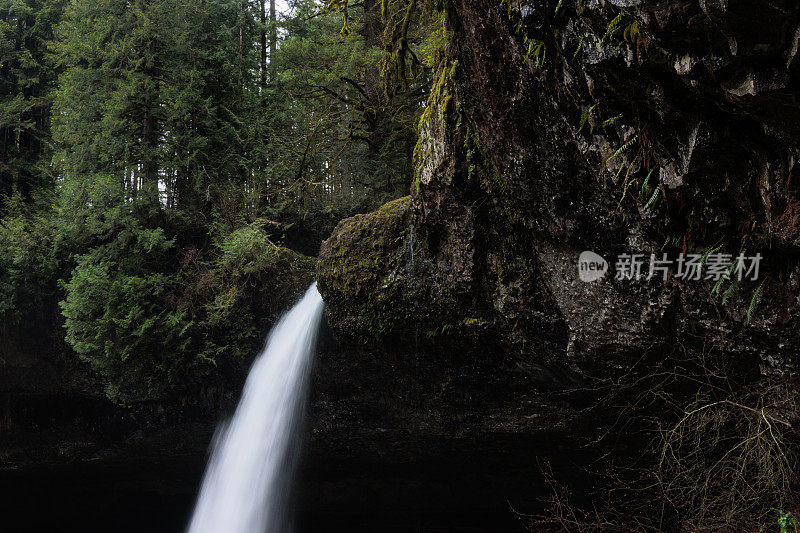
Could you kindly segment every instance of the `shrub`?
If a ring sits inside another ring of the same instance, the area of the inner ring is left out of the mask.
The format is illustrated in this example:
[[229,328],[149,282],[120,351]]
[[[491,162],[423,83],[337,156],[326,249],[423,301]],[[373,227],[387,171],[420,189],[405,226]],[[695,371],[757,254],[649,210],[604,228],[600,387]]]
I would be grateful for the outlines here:
[[114,400],[140,399],[162,393],[179,380],[182,368],[190,356],[191,338],[189,334],[192,325],[188,309],[176,304],[180,281],[174,267],[176,252],[173,240],[168,239],[161,228],[150,229],[142,227],[134,217],[126,217],[119,220],[120,226],[114,238],[80,256],[68,282],[64,284],[66,296],[61,305],[65,320],[66,338],[81,358],[89,362],[108,382],[107,393]]
[[797,398],[786,386],[775,386],[770,389],[736,397],[708,400],[698,399],[675,425],[664,433],[658,476],[667,497],[681,512],[690,530],[716,530],[739,529],[745,524],[765,525],[770,507],[791,508],[799,502],[793,489],[797,484],[798,462],[792,451],[793,431],[791,421],[798,411]]

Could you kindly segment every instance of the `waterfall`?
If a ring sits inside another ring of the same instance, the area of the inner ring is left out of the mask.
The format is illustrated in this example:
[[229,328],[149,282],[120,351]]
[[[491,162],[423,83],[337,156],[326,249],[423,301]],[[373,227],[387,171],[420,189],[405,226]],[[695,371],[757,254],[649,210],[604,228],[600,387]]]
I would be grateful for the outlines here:
[[274,327],[264,348],[255,361],[248,376],[241,399],[232,420],[226,425],[219,428],[213,444],[213,452],[204,477],[200,493],[189,528],[189,533],[284,533],[290,528],[287,505],[292,471],[291,447],[298,420],[302,413],[311,361],[323,303],[315,282],[303,297]]

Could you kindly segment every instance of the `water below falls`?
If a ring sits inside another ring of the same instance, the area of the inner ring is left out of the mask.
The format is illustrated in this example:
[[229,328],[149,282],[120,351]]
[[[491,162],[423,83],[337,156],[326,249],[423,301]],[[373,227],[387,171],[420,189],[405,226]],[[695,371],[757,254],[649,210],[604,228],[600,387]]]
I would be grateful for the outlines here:
[[291,450],[298,420],[302,414],[315,340],[324,303],[314,283],[303,297],[274,327],[264,349],[255,361],[247,379],[240,402],[231,421],[219,428],[213,446],[213,451],[189,528],[189,533],[283,533],[291,528],[287,506],[292,472]]

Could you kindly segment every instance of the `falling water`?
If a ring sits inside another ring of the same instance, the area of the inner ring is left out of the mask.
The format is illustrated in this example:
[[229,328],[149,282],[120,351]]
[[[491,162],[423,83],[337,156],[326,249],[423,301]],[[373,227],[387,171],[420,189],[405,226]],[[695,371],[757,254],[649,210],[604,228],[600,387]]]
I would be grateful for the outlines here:
[[221,427],[215,440],[213,453],[205,474],[199,498],[189,528],[189,533],[284,533],[289,529],[287,499],[291,477],[291,446],[298,419],[301,414],[314,343],[323,306],[322,299],[314,283],[304,296],[274,327],[264,349],[255,361],[246,382],[242,397],[233,418],[226,427]]

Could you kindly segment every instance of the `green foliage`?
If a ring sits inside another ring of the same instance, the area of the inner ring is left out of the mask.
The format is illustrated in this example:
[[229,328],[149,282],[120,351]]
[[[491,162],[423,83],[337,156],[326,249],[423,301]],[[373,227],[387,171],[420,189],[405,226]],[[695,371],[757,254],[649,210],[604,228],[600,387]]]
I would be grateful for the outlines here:
[[10,327],[24,328],[31,322],[61,325],[73,353],[59,343],[60,355],[86,360],[104,381],[109,397],[122,402],[180,394],[212,373],[223,373],[247,362],[268,326],[312,279],[314,261],[277,244],[290,225],[322,215],[327,220],[376,207],[408,192],[418,119],[428,92],[430,58],[449,38],[441,15],[426,22],[442,31],[420,32],[421,14],[413,14],[405,31],[409,46],[420,46],[420,60],[405,91],[386,91],[379,77],[383,53],[381,14],[362,5],[326,14],[314,0],[293,0],[289,17],[262,24],[256,3],[161,0],[0,0],[0,319]]
[[251,352],[269,320],[273,320],[283,310],[283,306],[310,283],[314,266],[313,260],[272,243],[263,229],[263,224],[256,223],[236,230],[221,237],[216,246],[220,253],[202,274],[194,296],[194,309],[202,307],[200,324],[203,342],[201,357],[213,361],[222,356],[237,358],[245,357]]
[[[594,104],[588,108],[584,108],[581,110],[581,114],[578,133],[582,130],[595,108],[597,104]],[[593,132],[593,127],[591,129]]]
[[529,39],[526,35],[525,39],[528,45],[526,54],[526,58],[533,58],[537,67],[544,63],[546,56],[546,45],[544,41],[535,39]]
[[[70,280],[66,285],[67,298],[61,303],[66,320],[67,338],[77,353],[90,362],[95,369],[115,383],[114,394],[137,397],[149,395],[161,388],[162,380],[157,384],[153,378],[165,372],[168,380],[173,369],[179,366],[180,359],[190,339],[185,334],[191,323],[186,318],[186,310],[164,305],[164,300],[173,296],[176,285],[175,277],[148,267],[148,262],[160,260],[172,244],[159,230],[149,231],[142,229],[138,235],[122,235],[119,240],[81,256]],[[109,247],[123,253],[124,261],[109,260]],[[140,389],[140,380],[147,384],[147,389]]]
[[575,51],[573,54],[573,59],[576,58],[582,49],[584,39],[584,35],[581,35]]
[[604,121],[603,122],[601,126],[604,128],[608,127],[615,124],[621,119],[623,115],[621,114],[620,114],[615,116]]
[[[620,210],[622,209],[622,204],[626,197],[629,189],[633,184],[635,180],[631,178],[630,168],[626,175],[625,179],[623,183],[623,190],[622,195],[617,205],[617,209]],[[651,169],[646,176],[644,180],[645,184],[649,181],[654,169]]]
[[418,40],[418,36],[414,35],[412,29],[423,25],[418,23],[421,17],[430,13],[427,9],[423,14],[419,12],[419,7],[429,3],[424,0],[381,0],[381,19],[383,27],[382,41],[383,47],[383,54],[381,62],[381,71],[387,94],[394,95],[401,89],[408,92],[415,81],[424,74],[421,68],[420,59],[413,49],[414,40]]
[[224,239],[220,246],[222,253],[219,263],[219,267],[228,271],[235,276],[252,274],[271,267],[274,262],[274,256],[280,253],[281,249],[273,244],[263,230],[254,224],[233,232]]
[[[95,204],[81,216],[86,223],[77,240],[95,244],[76,258],[76,264],[64,286],[66,297],[60,304],[65,318],[66,339],[81,357],[109,381],[108,394],[114,399],[139,399],[151,394],[160,394],[176,381],[191,341],[187,334],[191,325],[188,309],[179,304],[180,278],[177,273],[175,239],[167,236],[163,228],[150,226],[134,213],[137,206],[117,205],[102,209]],[[103,192],[93,191],[87,196],[97,198]]]
[[48,139],[49,117],[49,94],[54,84],[56,73],[53,67],[47,60],[47,45],[52,36],[53,26],[62,11],[65,0],[0,0],[0,214],[4,200],[17,190],[27,202],[38,189],[52,185],[52,177],[45,164],[49,150]]
[[777,524],[779,533],[798,533],[800,530],[800,520],[791,512],[773,508],[772,510],[776,512],[778,516],[777,519]]
[[638,139],[638,134],[635,134],[626,142],[621,146],[611,155],[610,160],[614,160],[628,150],[635,144]]
[[620,11],[617,16],[608,23],[606,30],[601,40],[601,44],[605,43],[606,41],[614,38],[618,33],[627,14],[623,11]]
[[165,396],[185,389],[220,365],[234,367],[255,349],[261,334],[292,297],[310,282],[311,261],[272,243],[259,223],[231,229],[217,224],[217,244],[203,253],[191,244],[180,244],[188,224],[176,211],[161,211],[144,199],[123,203],[116,202],[123,184],[97,176],[92,181],[67,187],[62,200],[73,209],[58,210],[55,240],[74,250],[81,250],[63,284],[64,298],[60,305],[63,313],[66,338],[77,354],[105,379],[108,396],[117,401],[132,401]]
[[203,200],[211,201],[223,194],[219,187],[232,179],[243,183],[245,153],[252,138],[258,136],[233,108],[250,106],[242,90],[244,80],[235,37],[237,10],[231,4],[175,1],[136,2],[131,6],[120,0],[81,0],[70,3],[56,31],[54,58],[62,70],[54,100],[53,138],[60,148],[55,156],[67,179],[83,179],[90,174],[116,175],[125,185],[124,196],[144,195],[154,202],[159,179],[163,181],[167,197],[163,199],[169,207],[198,208]]
[[659,197],[659,193],[661,193],[662,189],[659,185],[653,188],[652,193],[649,198],[645,204],[643,209],[646,210],[652,209],[656,204]]
[[[293,2],[295,14],[283,23],[285,35],[273,59],[276,76],[262,92],[264,140],[257,150],[266,164],[255,165],[254,188],[261,200],[261,207],[273,210],[272,218],[291,218],[294,212],[303,216],[316,211],[345,214],[375,209],[383,203],[407,193],[412,171],[410,155],[416,142],[416,124],[428,90],[424,71],[405,91],[388,94],[380,78],[382,51],[378,7],[367,12],[360,6],[337,5],[321,15],[318,3],[310,0]],[[347,32],[340,32],[345,16]]]
[[446,21],[444,13],[439,13],[432,16],[427,26],[428,29],[426,38],[420,43],[418,50],[418,55],[421,61],[427,68],[432,69],[435,67],[435,61],[437,54],[444,50],[453,38],[453,32],[447,28]]
[[19,324],[24,318],[34,315],[38,307],[44,306],[56,291],[55,277],[58,266],[55,255],[56,251],[54,239],[55,230],[52,212],[24,202],[20,193],[16,193],[8,202],[5,217],[0,220],[0,320],[10,324]]
[[[148,224],[148,204],[139,202],[132,205],[112,206],[100,211],[96,206],[77,216],[82,219],[80,235],[73,235],[74,242],[92,243],[87,251],[78,257],[74,268],[63,286],[66,296],[60,304],[65,318],[66,338],[77,353],[106,379],[108,396],[117,401],[130,401],[162,396],[185,388],[220,364],[234,365],[254,349],[267,323],[275,318],[287,301],[310,282],[311,261],[273,244],[258,225],[246,226],[220,236],[220,243],[204,258],[195,248],[182,248],[177,245],[178,233]],[[101,193],[93,191],[86,196],[98,199]],[[171,226],[180,228],[179,220],[174,220]]]
[[763,280],[756,288],[754,291],[747,309],[746,318],[746,323],[750,323],[754,312],[761,300],[761,295],[764,283],[767,280]]

